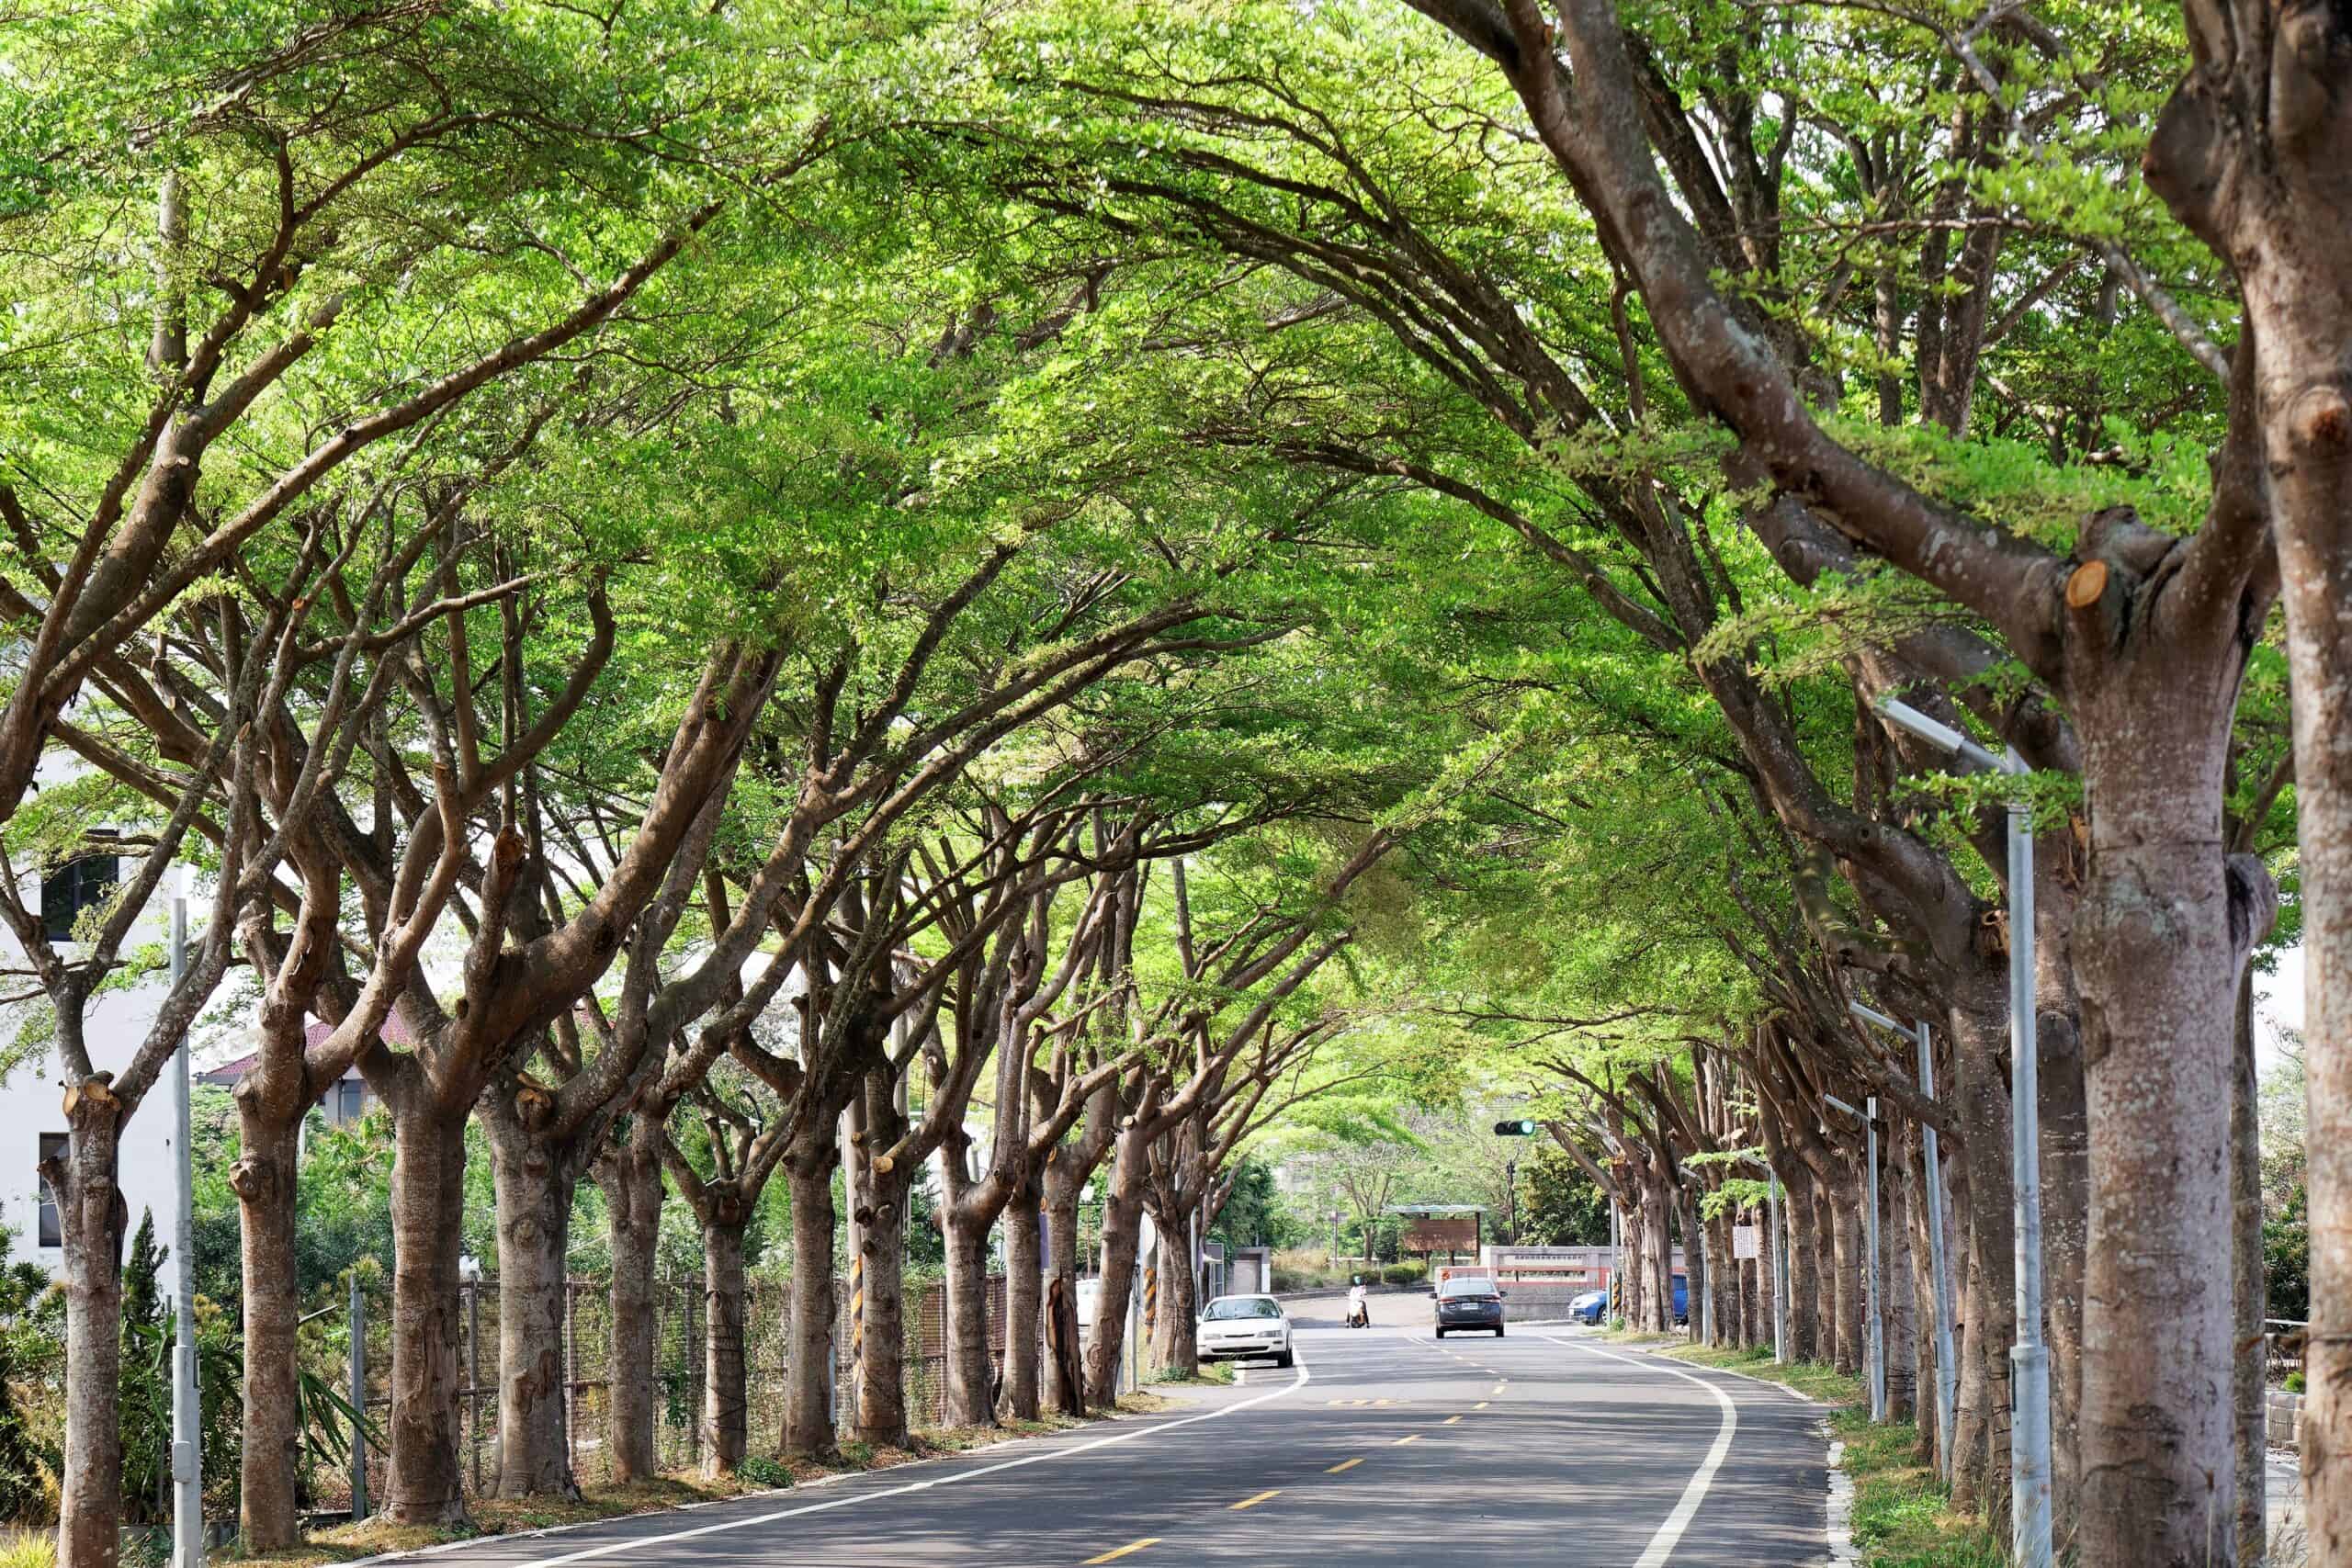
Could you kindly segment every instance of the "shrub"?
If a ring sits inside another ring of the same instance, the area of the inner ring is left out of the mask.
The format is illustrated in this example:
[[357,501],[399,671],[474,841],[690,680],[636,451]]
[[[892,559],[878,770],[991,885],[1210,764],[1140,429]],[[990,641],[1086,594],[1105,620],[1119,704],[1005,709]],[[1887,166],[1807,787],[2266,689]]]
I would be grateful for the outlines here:
[[1409,1285],[1419,1283],[1427,1279],[1428,1269],[1426,1263],[1416,1261],[1405,1261],[1387,1265],[1383,1270],[1381,1277],[1387,1283],[1393,1285]]
[[739,1467],[738,1476],[749,1485],[774,1488],[790,1487],[794,1483],[792,1472],[780,1461],[764,1456],[747,1456]]
[[2286,1392],[2298,1394],[2304,1393],[2306,1387],[2305,1374],[2299,1371],[2288,1374],[2284,1381],[2284,1385]]

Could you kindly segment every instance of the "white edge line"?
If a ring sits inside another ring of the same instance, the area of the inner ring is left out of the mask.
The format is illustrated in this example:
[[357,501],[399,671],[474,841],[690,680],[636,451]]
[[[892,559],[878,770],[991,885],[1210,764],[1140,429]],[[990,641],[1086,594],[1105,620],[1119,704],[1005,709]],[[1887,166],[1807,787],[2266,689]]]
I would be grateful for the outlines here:
[[[515,1568],[560,1568],[564,1564],[612,1559],[641,1549],[777,1522],[786,1519],[954,1484],[1049,1461],[1068,1458],[1223,1416],[1283,1397],[1306,1385],[1311,1374],[1302,1357],[1295,1381],[1265,1393],[1196,1414],[1067,1447],[1057,1447],[1040,1452],[940,1477],[664,1534],[637,1537],[582,1551],[528,1561]],[[493,1536],[464,1544],[481,1545],[502,1539]]]
[[1660,1359],[1643,1361],[1577,1341],[1546,1336],[1551,1342],[1641,1368],[1663,1371],[1707,1391],[1721,1404],[1723,1416],[1719,1430],[1704,1459],[1693,1472],[1675,1506],[1632,1568],[1663,1568],[1697,1513],[1723,1461],[1728,1455],[1737,1427],[1736,1404],[1721,1386]]

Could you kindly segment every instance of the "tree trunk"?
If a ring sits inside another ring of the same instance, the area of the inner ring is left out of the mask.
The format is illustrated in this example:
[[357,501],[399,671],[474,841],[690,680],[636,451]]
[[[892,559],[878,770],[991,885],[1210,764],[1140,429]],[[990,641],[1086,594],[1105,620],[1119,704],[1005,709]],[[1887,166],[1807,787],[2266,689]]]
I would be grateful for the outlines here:
[[2009,1475],[2009,1350],[2015,1337],[2014,1191],[2007,1076],[1998,1055],[2007,1034],[2006,969],[1988,965],[1948,1013],[1947,1032],[1953,1044],[1956,1108],[1962,1139],[1966,1204],[1951,1212],[1967,1217],[1965,1263],[1958,1271],[1965,1308],[1953,1490],[1955,1507],[2005,1521]]
[[1849,1161],[1838,1161],[1838,1180],[1826,1188],[1834,1258],[1835,1365],[1839,1371],[1857,1376],[1864,1373],[1866,1331],[1862,1288],[1864,1241],[1859,1188]]
[[2229,1270],[2213,1268],[2213,1246],[2230,1235],[2229,1122],[2234,978],[2227,870],[2215,826],[2228,705],[2199,733],[2199,694],[2165,689],[2165,725],[2091,711],[2082,718],[2093,850],[2074,938],[2083,997],[2091,1188],[2085,1300],[2095,1307],[2084,1346],[2081,1438],[2083,1529],[2075,1540],[2083,1568],[2177,1568],[2227,1561],[2234,1539],[2234,1464],[2230,1411],[2232,1301]]
[[702,1416],[703,1472],[713,1480],[740,1471],[748,1450],[748,1384],[745,1325],[747,1295],[744,1256],[744,1225],[740,1205],[729,1203],[728,1213],[704,1221],[703,1229],[706,1303],[706,1373]]
[[2079,1032],[2073,1018],[2042,1007],[2039,1025],[2040,1147],[2042,1199],[2045,1324],[2051,1359],[2053,1536],[2063,1551],[2079,1511],[2082,1364],[2086,1274],[2089,1228],[2089,1138]]
[[[1045,1178],[1045,1212],[1047,1278],[1060,1280],[1069,1300],[1076,1307],[1078,1278],[1081,1270],[1077,1254],[1079,1232],[1079,1199],[1083,1181],[1049,1164]],[[1041,1403],[1049,1408],[1061,1408],[1066,1402],[1059,1357],[1049,1356],[1044,1359]],[[1084,1401],[1082,1388],[1078,1396]]]
[[790,1453],[831,1460],[839,1451],[830,1400],[835,1362],[833,1337],[836,1307],[834,1269],[836,1215],[832,1187],[832,1143],[828,1139],[817,1157],[805,1163],[797,1159],[786,1166],[791,1202],[793,1259],[784,1447]]
[[1642,1201],[1648,1294],[1648,1317],[1643,1327],[1655,1334],[1669,1334],[1673,1328],[1672,1243],[1668,1221],[1668,1195],[1662,1181],[1651,1179],[1644,1183]]
[[1776,1249],[1785,1246],[1788,1255],[1788,1314],[1791,1361],[1810,1362],[1822,1359],[1822,1326],[1817,1314],[1818,1290],[1815,1264],[1817,1251],[1810,1243],[1812,1182],[1808,1173],[1795,1180],[1784,1180],[1784,1209],[1792,1234],[1785,1237],[1776,1235],[1771,1241]]
[[1005,1324],[1004,1394],[1009,1417],[1035,1422],[1039,1416],[1041,1381],[1039,1352],[1042,1297],[1040,1235],[1041,1205],[1038,1186],[1033,1181],[1019,1185],[1005,1212],[1007,1269]]
[[1130,1303],[1138,1259],[1143,1201],[1141,1170],[1145,1156],[1141,1133],[1131,1130],[1121,1133],[1105,1197],[1102,1260],[1097,1314],[1086,1356],[1089,1404],[1106,1408],[1115,1404]]
[[1804,1233],[1814,1250],[1815,1309],[1818,1324],[1816,1347],[1820,1361],[1835,1366],[1844,1350],[1843,1341],[1848,1329],[1841,1316],[1841,1299],[1837,1190],[1833,1179],[1817,1178],[1813,1185],[1811,1224]]
[[1903,1155],[1904,1138],[1890,1134],[1881,1137],[1882,1167],[1879,1174],[1881,1263],[1879,1280],[1888,1412],[1891,1420],[1905,1421],[1915,1418],[1921,1364],[1917,1356],[1918,1315],[1913,1284],[1912,1250]]
[[1162,1265],[1159,1272],[1159,1319],[1154,1339],[1155,1371],[1187,1376],[1199,1365],[1194,1276],[1182,1253],[1187,1244],[1182,1229],[1170,1230],[1165,1216],[1155,1215],[1160,1236]]
[[648,1117],[633,1117],[625,1140],[607,1149],[597,1162],[595,1176],[605,1201],[612,1261],[608,1300],[612,1323],[609,1363],[609,1439],[614,1483],[623,1484],[650,1480],[661,1473],[657,1443],[659,1404],[655,1388],[657,1337],[655,1297],[660,1220],[664,1190],[661,1164],[662,1127]]
[[2241,976],[2235,1010],[2232,1119],[2233,1283],[2234,1319],[2233,1395],[2236,1484],[2236,1559],[2239,1568],[2259,1568],[2267,1559],[2267,1350],[2265,1336],[2267,1274],[2264,1248],[2258,1082],[2251,972]]
[[241,1156],[230,1171],[240,1211],[244,1350],[243,1372],[243,1414],[239,1498],[241,1540],[248,1551],[284,1551],[298,1545],[300,1533],[296,1482],[300,1427],[298,1329],[300,1309],[295,1255],[299,1121],[288,1124],[240,1097]]
[[395,1153],[391,1201],[395,1247],[390,1457],[384,1513],[393,1522],[405,1525],[452,1525],[465,1519],[459,1453],[458,1272],[462,1231],[454,1220],[464,1209],[465,1113],[444,1111],[419,1089],[395,1102]]
[[1909,1291],[1914,1305],[1915,1407],[1918,1438],[1913,1451],[1915,1464],[1940,1470],[1942,1391],[1938,1359],[1938,1330],[1933,1247],[1928,1225],[1924,1139],[1914,1127],[1904,1141],[1902,1180],[1905,1201],[1905,1229],[1909,1261],[1908,1279],[1899,1281],[1896,1288]]
[[956,1427],[988,1427],[996,1425],[988,1315],[989,1225],[950,1212],[945,1224],[945,1270],[947,1292],[947,1425]]
[[869,1174],[869,1162],[860,1161],[860,1190],[851,1196],[863,1257],[864,1301],[854,1422],[858,1438],[874,1446],[906,1447],[910,1437],[906,1400],[904,1269],[907,1219],[904,1189],[888,1174]]
[[509,1097],[495,1088],[483,1097],[481,1118],[492,1151],[496,1207],[499,1308],[499,1497],[579,1496],[571,1471],[567,1435],[565,1337],[568,1238],[574,1183],[563,1156],[516,1120]]
[[112,1568],[119,1561],[123,1511],[119,1399],[122,1295],[121,1265],[127,1214],[117,1179],[120,1122],[112,1100],[93,1107],[87,1092],[71,1116],[68,1150],[57,1172],[64,1186],[55,1193],[61,1224],[66,1307],[66,1417],[58,1540],[59,1568]]

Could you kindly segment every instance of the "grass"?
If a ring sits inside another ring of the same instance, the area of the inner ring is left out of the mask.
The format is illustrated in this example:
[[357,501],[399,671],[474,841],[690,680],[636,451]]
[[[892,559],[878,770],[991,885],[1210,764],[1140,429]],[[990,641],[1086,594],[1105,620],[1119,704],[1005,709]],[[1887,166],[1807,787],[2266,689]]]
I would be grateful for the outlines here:
[[1147,1382],[1153,1384],[1171,1384],[1195,1382],[1230,1385],[1234,1382],[1235,1371],[1233,1364],[1221,1361],[1205,1361],[1192,1369],[1170,1367],[1159,1369],[1148,1378]]
[[1828,1425],[1843,1447],[1840,1463],[1856,1489],[1849,1526],[1865,1568],[2004,1568],[2007,1552],[1984,1521],[1951,1511],[1948,1489],[1933,1468],[1917,1463],[1919,1431],[1909,1422],[1872,1425],[1860,1379],[1818,1363],[1775,1364],[1768,1348],[1736,1351],[1680,1344],[1661,1353],[1695,1365],[1730,1371],[1781,1383],[1829,1405]]
[[[688,1472],[631,1485],[588,1488],[581,1498],[477,1499],[469,1524],[452,1528],[395,1526],[379,1518],[316,1530],[305,1545],[282,1552],[242,1554],[233,1544],[213,1557],[215,1561],[279,1564],[286,1568],[316,1568],[385,1552],[416,1550],[458,1540],[492,1536],[646,1513],[818,1480],[826,1476],[885,1469],[1087,1425],[1113,1417],[1107,1411],[1080,1418],[1050,1412],[1037,1421],[1010,1420],[997,1427],[930,1429],[913,1434],[907,1447],[879,1447],[856,1440],[845,1441],[833,1461],[754,1457],[741,1476],[711,1479]],[[1178,1406],[1178,1401],[1147,1393],[1121,1396],[1114,1410],[1118,1416],[1156,1414]],[[0,1554],[0,1568],[52,1568],[54,1555]]]

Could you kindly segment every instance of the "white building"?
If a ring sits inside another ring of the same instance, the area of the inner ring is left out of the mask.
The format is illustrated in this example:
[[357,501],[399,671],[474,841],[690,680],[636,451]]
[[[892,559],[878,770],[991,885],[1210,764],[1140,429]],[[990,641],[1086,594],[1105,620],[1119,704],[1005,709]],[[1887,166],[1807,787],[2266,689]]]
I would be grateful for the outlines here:
[[[0,1081],[0,1227],[8,1231],[11,1259],[35,1261],[54,1273],[62,1265],[58,1212],[37,1166],[45,1154],[64,1145],[67,1124],[62,1109],[65,1075],[52,1045],[30,1049]],[[175,1136],[167,1088],[160,1083],[123,1130],[119,1176],[133,1234],[148,1211],[167,1247],[175,1220]],[[53,944],[67,942],[76,915],[102,900],[123,874],[136,870],[136,858],[99,852],[26,878],[25,902],[42,915]],[[144,1038],[167,989],[160,975],[139,986],[103,993],[91,1000],[85,1032],[94,1066],[99,1071],[123,1072]],[[128,946],[167,939],[169,899],[157,897]],[[0,947],[11,967],[26,968],[22,951],[11,933],[0,928]],[[21,1004],[17,1013],[40,1012],[49,1004],[39,1000]]]

